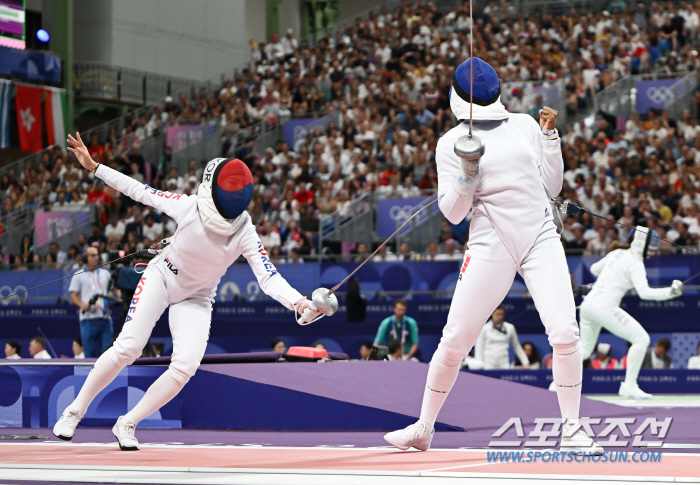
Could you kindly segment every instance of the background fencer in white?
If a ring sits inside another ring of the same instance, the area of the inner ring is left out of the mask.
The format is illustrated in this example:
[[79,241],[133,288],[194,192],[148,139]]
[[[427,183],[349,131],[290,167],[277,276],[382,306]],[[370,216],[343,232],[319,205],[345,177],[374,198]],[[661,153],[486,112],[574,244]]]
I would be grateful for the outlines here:
[[291,310],[297,309],[308,322],[318,315],[308,300],[286,282],[269,260],[246,210],[252,196],[252,177],[247,167],[239,160],[214,159],[207,165],[197,196],[188,196],[161,192],[103,165],[95,164],[78,134],[76,139],[69,135],[70,149],[84,167],[90,169],[110,186],[137,201],[166,213],[176,221],[178,226],[169,246],[150,262],[138,285],[122,330],[114,345],[99,358],[76,399],[66,410],[54,429],[54,433],[60,438],[71,440],[75,427],[96,395],[116,377],[120,370],[140,356],[156,322],[166,308],[170,307],[169,322],[173,340],[173,352],[170,366],[148,390],[139,403],[116,423],[114,431],[122,449],[139,449],[133,434],[135,425],[171,400],[194,374],[204,354],[208,340],[213,300],[218,282],[229,266],[241,255],[246,257],[263,291]]
[[680,296],[683,292],[683,283],[676,279],[668,288],[650,288],[643,260],[656,254],[658,245],[658,234],[642,226],[637,226],[632,235],[633,239],[629,249],[616,249],[591,266],[591,273],[598,278],[591,291],[585,298],[580,309],[580,324],[582,355],[584,359],[589,357],[595,346],[601,328],[605,328],[611,333],[632,343],[628,351],[625,380],[620,384],[619,395],[641,399],[646,399],[652,396],[640,390],[637,380],[650,340],[649,336],[640,323],[620,307],[620,302],[629,289],[634,289],[641,299],[662,301]]
[[[436,152],[439,203],[441,210],[451,223],[460,223],[472,209],[468,244],[441,341],[430,364],[419,422],[412,427],[386,435],[387,441],[402,449],[412,446],[427,450],[431,438],[426,436],[425,430],[432,430],[438,414],[458,375],[460,362],[475,344],[485,322],[510,289],[516,273],[521,274],[533,298],[553,348],[554,374],[562,417],[567,420],[566,430],[570,435],[562,440],[562,449],[599,449],[595,443],[576,427],[579,411],[582,374],[582,363],[574,300],[565,255],[553,221],[549,199],[560,192],[563,180],[563,162],[558,134],[554,129],[557,112],[546,107],[540,111],[541,127],[529,115],[508,113],[500,102],[500,83],[494,70],[481,59],[474,59],[474,134],[482,140],[486,148],[478,166],[467,166],[454,152],[455,141],[469,132],[469,122],[458,124],[439,140]],[[471,58],[456,69],[450,97],[452,111],[459,120],[469,119],[469,86]]]

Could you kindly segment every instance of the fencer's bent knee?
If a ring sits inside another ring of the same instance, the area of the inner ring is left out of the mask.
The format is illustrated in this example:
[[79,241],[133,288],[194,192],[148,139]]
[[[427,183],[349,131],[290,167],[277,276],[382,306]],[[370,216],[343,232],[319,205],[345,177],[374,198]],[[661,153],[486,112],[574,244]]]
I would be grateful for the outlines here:
[[642,346],[646,348],[649,347],[650,343],[650,338],[649,336],[646,332],[642,335],[635,335],[631,342],[634,345],[638,345]]
[[176,368],[171,365],[166,372],[168,373],[170,377],[183,386],[187,383],[192,376],[196,370],[196,366],[192,373],[188,374]]
[[580,348],[580,340],[576,340],[575,342],[567,344],[558,344],[552,345],[553,353],[560,355],[570,355],[576,353]]
[[123,365],[129,365],[133,363],[135,359],[141,356],[143,346],[138,345],[134,338],[118,338],[114,343],[113,348],[114,350],[113,361],[115,357],[117,359],[115,363]]
[[200,364],[201,358],[194,358],[184,359],[180,356],[176,356],[171,361],[170,368],[175,372],[177,372],[181,379],[186,379],[185,382],[191,378],[196,372]]
[[444,345],[441,342],[432,358],[431,363],[435,362],[435,363],[443,365],[447,367],[455,366],[460,364],[464,356],[459,353],[453,352],[446,349]]
[[579,326],[575,319],[572,320],[567,318],[566,320],[560,320],[555,325],[547,327],[548,340],[552,347],[561,346],[567,346],[577,344],[580,340]]

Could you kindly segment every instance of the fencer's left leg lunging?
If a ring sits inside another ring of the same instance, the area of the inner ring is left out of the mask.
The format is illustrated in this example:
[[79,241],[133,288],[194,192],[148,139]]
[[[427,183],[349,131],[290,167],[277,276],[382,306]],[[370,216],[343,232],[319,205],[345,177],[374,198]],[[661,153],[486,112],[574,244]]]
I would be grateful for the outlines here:
[[169,313],[170,327],[173,339],[173,352],[170,366],[149,388],[146,393],[136,406],[123,417],[128,422],[137,424],[173,399],[195,373],[205,352],[208,339],[211,321],[212,302],[208,297],[196,296],[171,306]]
[[145,272],[138,284],[127,319],[119,336],[112,347],[106,350],[95,363],[78,395],[72,404],[68,406],[54,427],[54,434],[61,439],[68,440],[72,439],[75,429],[93,400],[106,386],[110,384],[123,368],[131,363],[139,356],[151,333],[155,323],[168,305],[168,298],[166,286],[162,273],[156,269],[149,267]]

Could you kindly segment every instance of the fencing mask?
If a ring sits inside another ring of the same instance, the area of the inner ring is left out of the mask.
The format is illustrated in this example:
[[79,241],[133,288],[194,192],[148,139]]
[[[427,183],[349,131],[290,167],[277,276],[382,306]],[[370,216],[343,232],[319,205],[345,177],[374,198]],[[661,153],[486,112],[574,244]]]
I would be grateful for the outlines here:
[[200,186],[197,195],[197,200],[200,216],[206,227],[216,233],[223,235],[230,235],[237,231],[247,220],[247,214],[246,210],[253,196],[254,188],[252,175],[249,169],[241,160],[235,159],[216,158],[210,161],[205,168]]
[[[486,62],[478,58],[469,58],[456,68],[450,92],[450,108],[458,120],[469,120],[470,102],[473,93],[473,120],[503,120],[508,118],[509,114],[505,107],[500,100],[501,92],[500,82],[496,71]],[[473,92],[470,91],[472,82],[472,68],[473,70]]]
[[643,226],[638,226],[629,233],[628,240],[631,240],[630,249],[644,259],[649,258],[658,254],[659,240],[659,235],[655,230],[651,230]]

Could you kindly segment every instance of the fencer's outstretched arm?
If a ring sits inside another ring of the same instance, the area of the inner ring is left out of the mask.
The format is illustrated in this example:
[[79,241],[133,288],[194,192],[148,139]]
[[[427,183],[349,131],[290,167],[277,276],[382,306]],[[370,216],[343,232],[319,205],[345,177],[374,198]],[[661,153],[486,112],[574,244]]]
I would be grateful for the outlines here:
[[139,202],[165,212],[179,223],[179,219],[189,205],[187,196],[156,190],[104,165],[99,164],[92,159],[78,132],[75,137],[69,134],[68,139],[69,145],[67,149],[74,154],[83,167],[91,171],[98,177],[103,180],[111,187]]
[[436,157],[438,177],[438,197],[443,197],[438,204],[442,212],[449,221],[454,224],[458,224],[465,219],[472,207],[475,192],[478,184],[478,179],[471,184],[471,190],[462,190],[458,191],[460,178],[463,177],[462,169],[460,160],[454,153],[453,143],[443,136],[438,142],[436,149]]
[[546,193],[547,197],[555,197],[561,192],[563,181],[564,164],[561,149],[561,142],[558,135],[552,135],[546,136],[542,134],[541,128],[533,118],[531,126],[533,142],[537,157],[540,177]]
[[654,300],[659,301],[668,300],[674,298],[679,295],[674,294],[671,287],[659,288],[651,288],[648,283],[646,271],[644,264],[641,260],[633,263],[629,269],[630,279],[634,286],[634,288],[640,298],[646,300]]
[[179,219],[188,205],[188,196],[180,194],[175,194],[158,190],[137,181],[132,178],[104,165],[100,164],[97,168],[95,175],[104,181],[108,185],[134,200],[155,208],[167,214],[179,223]]
[[249,217],[248,222],[240,230],[243,234],[240,243],[240,248],[242,255],[246,258],[256,277],[260,286],[264,293],[270,296],[287,308],[291,310],[295,309],[295,304],[304,297],[288,283],[277,270],[271,261]]

